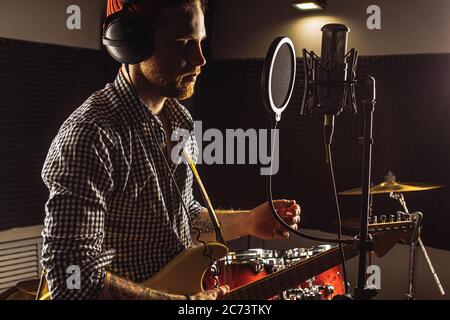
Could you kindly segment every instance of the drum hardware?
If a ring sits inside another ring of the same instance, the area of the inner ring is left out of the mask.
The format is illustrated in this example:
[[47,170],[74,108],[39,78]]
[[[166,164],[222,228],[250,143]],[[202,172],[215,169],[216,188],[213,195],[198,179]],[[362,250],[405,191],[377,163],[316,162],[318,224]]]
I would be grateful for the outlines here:
[[[340,272],[341,268],[339,265],[300,284],[298,288],[292,288],[281,293],[278,297],[282,300],[327,300],[331,299],[336,295],[345,293],[345,289],[342,281]],[[337,284],[337,289],[333,286]]]
[[255,249],[251,249],[246,251],[240,252],[232,252],[224,258],[225,265],[229,265],[246,264],[251,266],[251,270],[255,273],[259,273],[263,271],[267,265],[269,267],[276,267],[280,262],[278,258],[278,253],[273,250]]
[[[337,294],[344,294],[345,290],[341,277],[341,266],[339,265],[331,269],[313,277],[300,284],[298,288],[293,288],[280,294],[280,297],[284,300],[319,300],[330,299]],[[286,268],[312,257],[317,254],[330,250],[333,246],[328,244],[311,247],[312,248],[297,248],[289,249],[284,252],[284,264],[281,268]]]
[[[279,295],[285,300],[325,300],[333,298],[336,294],[344,294],[345,290],[342,278],[341,268],[340,264],[331,269],[313,277],[304,282],[299,285],[299,288],[293,288]],[[288,267],[296,264],[299,262],[310,258],[317,254],[330,250],[334,246],[327,244],[323,245],[320,245],[309,248],[295,248],[284,251],[284,267]]]
[[291,289],[286,291],[281,294],[281,300],[323,300],[321,291],[323,291],[322,286],[315,286],[310,289],[308,288],[301,288]]
[[[436,285],[442,296],[444,296],[445,292],[441,284],[438,276],[429,257],[426,249],[421,239],[420,234],[421,227],[419,226],[418,230],[416,231],[410,244],[410,252],[409,275],[409,293],[405,294],[405,298],[412,301],[415,297],[414,279],[415,269],[415,260],[417,248],[417,244],[419,245],[422,252],[426,260],[428,266],[432,274],[435,281]],[[393,199],[399,201],[405,212],[404,214],[409,215],[409,211],[407,207],[406,202],[402,193],[392,192],[388,195]]]
[[327,296],[331,296],[334,292],[335,290],[333,286],[331,285],[327,285],[322,289],[325,295]]
[[[334,247],[330,245],[322,245],[309,248],[294,248],[285,250],[253,249],[243,251],[231,252],[225,257],[216,263],[216,267],[221,269],[217,278],[218,284],[227,284],[233,289],[253,282],[310,258],[316,254],[326,251]],[[307,300],[330,299],[336,294],[343,294],[344,290],[341,275],[341,270],[339,265],[319,275],[313,277],[301,283],[297,287],[287,290],[272,298],[274,300]],[[213,272],[204,278],[204,288],[210,288],[213,284]]]
[[215,263],[215,267],[219,270],[215,279],[210,272],[204,279],[204,288],[212,288],[216,280],[218,284],[227,284],[232,288],[236,288],[247,284],[262,278],[273,272],[277,271],[281,267],[277,266],[282,262],[278,256],[278,252],[274,250],[256,249],[251,249],[242,251],[229,252],[227,256]]
[[[384,181],[370,188],[370,194],[389,194],[389,197],[398,201],[405,212],[397,212],[396,221],[412,221],[419,220],[416,224],[416,229],[409,244],[410,248],[409,275],[409,291],[404,297],[409,300],[414,300],[414,284],[415,262],[417,246],[418,244],[427,262],[429,268],[433,276],[441,295],[445,295],[445,292],[441,284],[438,276],[427,253],[426,249],[420,237],[421,223],[423,216],[421,213],[410,214],[403,193],[408,192],[422,191],[442,188],[443,185],[423,183],[405,183],[396,181],[396,177],[390,170],[384,178]],[[341,195],[362,195],[362,188],[355,188],[338,193]],[[351,228],[354,227],[354,221],[349,219],[342,224]],[[375,224],[379,223],[377,216],[373,216],[369,219],[369,223]],[[382,224],[386,222],[387,216],[382,214],[379,218]],[[390,214],[389,221],[392,222],[395,216]]]

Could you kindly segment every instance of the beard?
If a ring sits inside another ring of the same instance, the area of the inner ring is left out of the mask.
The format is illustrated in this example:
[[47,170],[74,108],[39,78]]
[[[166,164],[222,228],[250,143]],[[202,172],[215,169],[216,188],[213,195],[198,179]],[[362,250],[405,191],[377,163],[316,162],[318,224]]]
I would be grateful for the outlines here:
[[192,97],[195,91],[195,81],[189,81],[188,75],[193,73],[200,74],[200,67],[187,69],[177,74],[174,72],[155,63],[150,62],[150,63],[142,65],[141,71],[148,82],[160,92],[162,96],[169,98],[174,98],[180,100],[184,100]]

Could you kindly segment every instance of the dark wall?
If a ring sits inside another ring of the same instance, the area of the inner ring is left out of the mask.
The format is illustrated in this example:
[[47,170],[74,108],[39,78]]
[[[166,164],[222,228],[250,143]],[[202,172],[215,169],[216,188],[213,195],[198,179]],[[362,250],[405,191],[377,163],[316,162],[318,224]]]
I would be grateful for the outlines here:
[[[40,178],[41,169],[50,144],[62,122],[93,92],[101,88],[116,76],[117,66],[103,51],[80,49],[0,39],[0,131],[0,229],[41,224],[48,193]],[[450,98],[449,93],[450,55],[412,55],[405,56],[361,57],[359,70],[372,74],[378,81],[378,101],[375,115],[374,182],[380,182],[387,171],[392,169],[400,181],[434,182],[449,185],[449,128]],[[290,105],[284,114],[281,124],[281,161],[279,174],[274,178],[274,196],[294,198],[301,203],[303,210],[303,227],[334,231],[334,214],[331,208],[330,186],[323,158],[321,119],[316,115],[301,118],[298,114],[302,91],[301,85],[297,85]],[[260,77],[263,60],[210,61],[199,84],[192,113],[196,119],[203,119],[203,128],[268,128],[269,122],[260,97]],[[200,169],[215,206],[227,208],[249,208],[265,201],[265,180],[259,173],[259,166],[225,165],[206,166],[201,164]],[[361,149],[356,140],[362,129],[360,115],[353,120],[348,116],[339,117],[333,146],[338,190],[345,190],[360,185]],[[441,248],[450,248],[446,235],[450,220],[450,200],[448,187],[439,190],[406,194],[410,210],[421,210],[425,215],[423,236],[426,244]],[[388,214],[400,209],[399,205],[385,195],[375,197],[375,214]],[[341,198],[343,217],[356,217],[359,213],[359,198]],[[298,79],[302,80],[302,61],[298,61]]]
[[[378,96],[375,114],[374,130],[373,181],[377,184],[390,169],[400,181],[440,183],[447,186],[443,189],[405,194],[410,210],[424,212],[423,239],[427,245],[450,249],[450,240],[446,237],[450,223],[450,167],[450,130],[448,124],[450,117],[450,54],[431,55],[414,55],[361,57],[359,61],[359,74],[368,73],[376,78]],[[303,89],[299,82],[295,89],[294,96],[280,123],[280,170],[274,179],[274,192],[281,197],[295,198],[301,203],[303,210],[303,227],[334,231],[335,214],[332,208],[332,197],[327,168],[324,163],[322,142],[321,115],[302,116],[298,115]],[[260,78],[263,60],[252,60],[210,61],[197,94],[196,117],[203,120],[203,128],[268,128],[268,115],[263,107],[260,95]],[[211,166],[201,165],[200,169],[214,203],[225,208],[250,208],[265,200],[265,179],[259,175],[259,166],[234,165],[230,166],[220,165]],[[338,117],[333,147],[337,186],[339,191],[360,186],[362,148],[357,143],[357,137],[362,134],[362,112],[353,118],[347,115]],[[374,198],[374,214],[393,214],[402,208],[387,195],[379,195]],[[342,217],[359,217],[360,202],[358,197],[341,197]],[[299,59],[297,81],[303,79],[303,65]]]
[[10,228],[42,224],[44,215],[44,205],[48,197],[48,191],[40,177],[41,169],[51,142],[63,121],[95,91],[103,87],[111,66],[102,51],[72,48],[5,39],[0,39],[0,180],[0,231]]

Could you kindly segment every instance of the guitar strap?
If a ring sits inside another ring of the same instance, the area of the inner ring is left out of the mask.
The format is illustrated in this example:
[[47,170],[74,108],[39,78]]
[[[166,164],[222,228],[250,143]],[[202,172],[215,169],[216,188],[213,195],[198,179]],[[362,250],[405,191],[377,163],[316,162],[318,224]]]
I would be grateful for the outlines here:
[[41,275],[40,278],[39,284],[35,298],[35,300],[40,300],[41,298],[44,285],[45,281],[45,273],[46,275],[45,269],[42,269]]
[[204,186],[196,168],[195,164],[188,152],[183,147],[183,154],[186,159],[189,166],[201,191],[202,196],[207,208],[211,222],[214,228],[216,236],[216,240],[220,243],[226,245],[224,240],[219,221],[212,205],[209,197]]

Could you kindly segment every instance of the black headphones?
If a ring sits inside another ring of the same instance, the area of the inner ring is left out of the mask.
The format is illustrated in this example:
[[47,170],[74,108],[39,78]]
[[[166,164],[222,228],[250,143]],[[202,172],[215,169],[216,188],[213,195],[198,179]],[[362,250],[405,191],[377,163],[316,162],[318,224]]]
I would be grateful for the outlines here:
[[124,64],[137,64],[149,58],[153,53],[154,47],[154,43],[152,27],[149,18],[131,11],[130,6],[140,0],[123,0],[123,9],[107,17],[104,24],[103,31],[102,41],[110,55],[117,61]]

